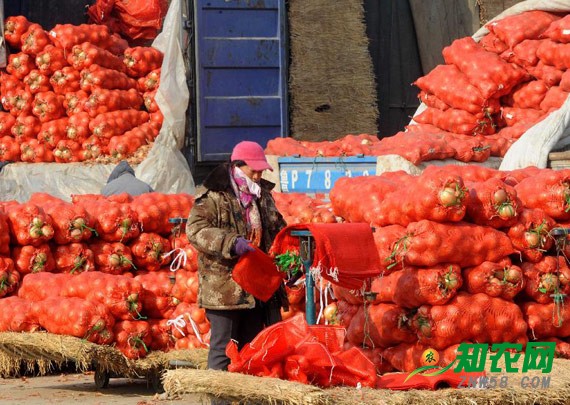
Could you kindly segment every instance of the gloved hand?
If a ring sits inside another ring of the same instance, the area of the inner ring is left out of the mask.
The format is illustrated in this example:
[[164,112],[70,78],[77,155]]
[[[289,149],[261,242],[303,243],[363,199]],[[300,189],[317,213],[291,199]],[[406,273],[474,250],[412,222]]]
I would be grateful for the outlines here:
[[232,250],[235,255],[240,256],[244,254],[249,251],[253,251],[255,249],[249,245],[249,241],[244,238],[240,236],[240,237],[237,238]]

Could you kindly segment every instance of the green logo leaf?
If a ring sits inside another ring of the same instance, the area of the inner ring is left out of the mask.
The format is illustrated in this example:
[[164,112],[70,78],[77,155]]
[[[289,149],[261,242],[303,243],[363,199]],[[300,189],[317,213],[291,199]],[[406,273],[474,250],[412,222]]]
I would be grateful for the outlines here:
[[439,369],[435,371],[434,372],[422,374],[424,376],[430,377],[432,376],[436,376],[442,374],[451,368],[454,364],[456,360],[450,363],[450,364],[443,368],[441,368],[438,366],[423,366],[416,369],[409,374],[404,381],[405,382],[409,379],[415,375],[423,372],[428,370]]

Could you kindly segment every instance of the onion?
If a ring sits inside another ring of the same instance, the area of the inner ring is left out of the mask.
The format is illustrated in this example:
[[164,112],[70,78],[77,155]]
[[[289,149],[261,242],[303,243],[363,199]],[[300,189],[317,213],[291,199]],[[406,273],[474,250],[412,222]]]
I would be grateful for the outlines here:
[[453,206],[458,204],[458,197],[456,194],[456,188],[446,187],[440,191],[438,196],[440,202],[443,206],[448,207]]
[[336,302],[334,302],[329,304],[324,308],[323,313],[324,318],[330,323],[336,321],[338,310]]
[[508,219],[512,218],[516,216],[516,212],[513,206],[507,203],[508,204],[501,205],[498,209],[498,215],[503,219]]
[[513,267],[509,267],[505,269],[505,280],[509,282],[509,283],[516,284],[520,283],[522,279],[522,276],[521,271]]
[[114,253],[109,256],[109,263],[111,267],[115,267],[119,266],[121,262],[121,258],[118,254]]
[[50,239],[52,238],[54,234],[54,230],[52,226],[48,224],[45,224],[41,229],[41,233],[45,238]]
[[80,229],[84,227],[85,225],[85,219],[81,217],[80,217],[78,218],[77,218],[73,221],[72,225],[74,228],[78,228]]
[[503,189],[498,189],[493,195],[493,199],[495,203],[495,204],[500,205],[508,201],[508,196],[507,192]]
[[525,232],[524,237],[526,242],[528,246],[528,248],[532,249],[540,247],[542,244],[541,237],[538,232],[534,232],[530,231],[529,232]]
[[542,276],[539,283],[539,290],[541,289],[545,290],[546,293],[550,293],[555,291],[558,286],[559,288],[559,280],[557,276],[553,274],[549,273],[547,273]]
[[70,238],[76,240],[82,239],[81,238],[83,233],[80,229],[76,228],[75,228],[70,231]]
[[34,226],[29,230],[29,234],[31,238],[36,239],[40,238],[42,235],[41,228],[37,227],[38,226]]

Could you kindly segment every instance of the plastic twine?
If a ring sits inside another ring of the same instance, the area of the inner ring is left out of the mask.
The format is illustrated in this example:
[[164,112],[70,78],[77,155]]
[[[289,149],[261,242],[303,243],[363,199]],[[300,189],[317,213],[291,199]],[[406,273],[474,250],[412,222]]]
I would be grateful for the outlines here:
[[185,338],[185,334],[181,328],[182,328],[186,327],[186,323],[183,318],[185,318],[183,314],[173,319],[171,319],[166,322],[167,326],[174,326]]
[[167,258],[172,255],[177,251],[179,251],[175,256],[170,265],[170,271],[174,272],[181,268],[181,267],[185,267],[187,263],[187,254],[185,250],[181,248],[174,248],[174,249],[162,255],[163,258]]

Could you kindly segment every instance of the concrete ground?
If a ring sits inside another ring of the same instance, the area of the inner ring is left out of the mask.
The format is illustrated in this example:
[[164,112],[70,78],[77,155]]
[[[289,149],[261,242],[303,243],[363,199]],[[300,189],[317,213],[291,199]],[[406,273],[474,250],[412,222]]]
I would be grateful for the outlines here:
[[38,377],[0,378],[0,404],[5,405],[73,404],[78,403],[85,405],[168,405],[172,404],[201,405],[210,405],[210,400],[204,395],[193,395],[178,399],[168,399],[165,394],[156,394],[151,385],[145,380],[121,379],[111,379],[108,388],[96,389],[93,372],[62,374]]

